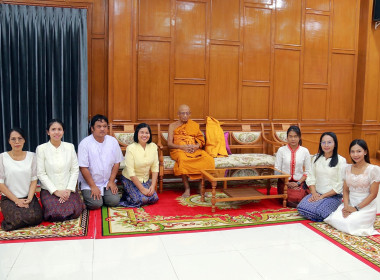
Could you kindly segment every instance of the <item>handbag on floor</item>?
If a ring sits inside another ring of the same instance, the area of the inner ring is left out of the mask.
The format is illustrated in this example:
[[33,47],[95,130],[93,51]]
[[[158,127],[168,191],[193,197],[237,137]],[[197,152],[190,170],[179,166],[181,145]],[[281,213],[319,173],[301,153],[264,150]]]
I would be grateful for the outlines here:
[[[299,203],[304,197],[310,193],[309,189],[305,182],[304,181],[301,185],[294,187],[289,187],[288,185],[287,194],[288,195],[287,202],[287,206],[289,207],[296,208]],[[284,192],[284,188],[285,184],[283,179],[278,179],[277,186],[277,190],[278,194],[283,194]],[[295,181],[291,181],[289,182],[293,182]]]

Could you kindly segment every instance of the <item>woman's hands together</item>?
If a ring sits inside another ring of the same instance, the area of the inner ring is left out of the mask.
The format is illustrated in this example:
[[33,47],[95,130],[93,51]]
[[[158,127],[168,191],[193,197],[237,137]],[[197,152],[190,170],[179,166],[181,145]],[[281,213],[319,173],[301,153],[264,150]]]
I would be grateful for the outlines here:
[[58,198],[59,196],[59,201],[60,203],[64,203],[69,199],[71,192],[70,190],[58,190],[53,193],[53,194],[57,196]]

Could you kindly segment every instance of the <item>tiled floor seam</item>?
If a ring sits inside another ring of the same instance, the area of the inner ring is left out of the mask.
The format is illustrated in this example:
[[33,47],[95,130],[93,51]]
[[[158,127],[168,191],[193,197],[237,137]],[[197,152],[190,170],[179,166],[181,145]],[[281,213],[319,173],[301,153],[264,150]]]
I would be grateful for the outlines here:
[[174,266],[172,262],[172,260],[169,255],[165,246],[165,244],[162,239],[161,236],[159,239],[165,251],[166,255],[168,258],[172,268],[174,272],[176,277],[178,280],[180,279]]

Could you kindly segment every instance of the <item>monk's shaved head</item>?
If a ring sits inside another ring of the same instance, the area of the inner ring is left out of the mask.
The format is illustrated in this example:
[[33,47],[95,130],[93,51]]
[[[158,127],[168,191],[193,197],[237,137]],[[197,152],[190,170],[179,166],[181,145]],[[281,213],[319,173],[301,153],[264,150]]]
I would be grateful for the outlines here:
[[184,104],[183,104],[179,106],[178,111],[178,112],[185,111],[190,111],[190,107],[188,105]]
[[188,120],[191,113],[190,111],[190,107],[188,105],[184,104],[183,104],[179,106],[178,111],[179,120],[183,123],[186,123]]

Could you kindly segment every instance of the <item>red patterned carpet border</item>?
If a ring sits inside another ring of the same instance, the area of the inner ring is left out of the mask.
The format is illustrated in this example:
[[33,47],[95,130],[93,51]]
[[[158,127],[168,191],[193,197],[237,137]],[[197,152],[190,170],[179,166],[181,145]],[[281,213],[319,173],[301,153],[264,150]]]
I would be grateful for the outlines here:
[[[37,226],[7,232],[0,229],[0,243],[10,243],[17,242],[57,240],[82,239],[94,238],[95,219],[96,213],[95,211],[90,211],[86,209],[78,219],[61,222],[44,222]],[[3,218],[0,211],[0,223]]]
[[[376,270],[380,272],[380,235],[365,237],[353,236],[339,231],[335,229],[329,225],[323,222],[317,223],[310,223],[305,225],[310,228],[333,243],[352,255],[362,261]],[[379,214],[376,218],[375,227],[380,233],[380,217]]]
[[110,208],[102,207],[102,220],[101,227],[98,228],[96,238],[123,237],[123,236],[161,234],[179,232],[187,232],[206,231],[233,228],[258,226],[298,222],[305,220],[292,208],[283,208],[280,200],[275,199],[271,200],[233,202],[224,202],[217,204],[217,209],[215,213],[211,212],[210,195],[206,193],[206,201],[201,203],[199,193],[188,198],[182,198],[179,191],[168,190],[160,195],[160,199],[157,204],[139,208],[128,208],[118,207]]

